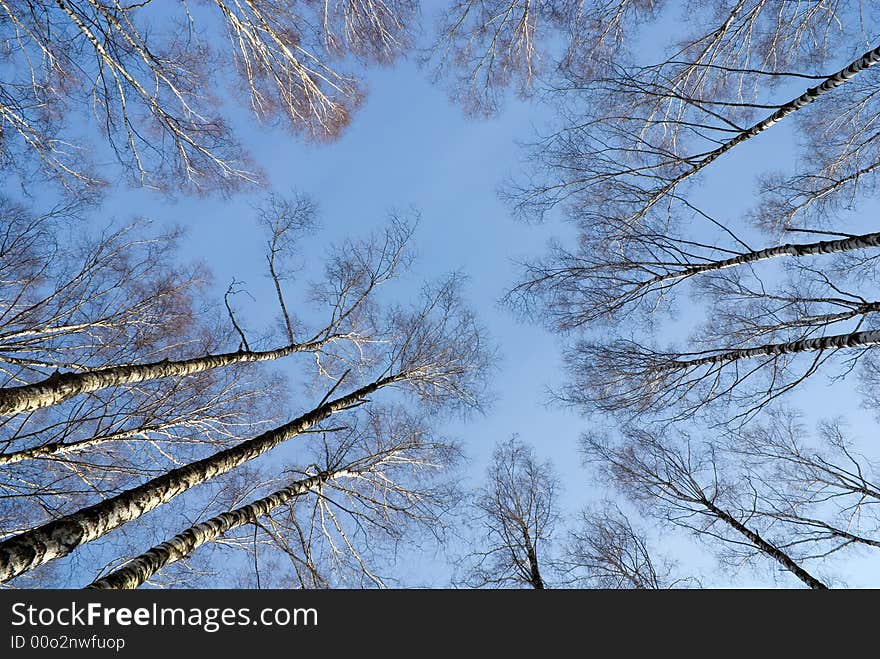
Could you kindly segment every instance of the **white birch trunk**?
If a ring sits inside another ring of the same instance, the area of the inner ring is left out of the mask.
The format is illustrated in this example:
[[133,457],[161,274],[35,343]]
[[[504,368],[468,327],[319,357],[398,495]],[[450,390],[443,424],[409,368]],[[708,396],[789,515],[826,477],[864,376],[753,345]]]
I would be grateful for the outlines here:
[[200,546],[221,536],[230,530],[252,522],[293,499],[330,480],[355,475],[346,469],[319,474],[293,483],[245,506],[223,513],[189,528],[131,560],[120,568],[86,587],[92,589],[136,589],[165,566],[187,556]]
[[327,402],[295,420],[203,459],[172,470],[141,485],[98,503],[0,542],[0,582],[4,582],[33,568],[70,553],[81,545],[96,539],[156,508],[193,487],[225,473],[261,455],[332,415],[361,401],[366,396],[385,386],[405,378],[399,374],[382,378],[347,395]]
[[880,330],[871,330],[802,340],[786,343],[768,344],[751,348],[730,350],[713,355],[691,359],[678,359],[658,365],[658,370],[681,369],[710,364],[715,364],[762,356],[779,356],[784,354],[865,347],[880,345]]
[[789,556],[784,552],[741,523],[725,511],[721,510],[709,501],[702,502],[710,512],[747,538],[757,548],[779,563],[812,589],[827,589],[828,587],[801,567]]
[[820,85],[810,88],[801,95],[783,105],[771,115],[742,131],[735,137],[703,155],[697,162],[654,193],[650,200],[636,216],[641,217],[672,189],[687,178],[695,174],[727,152],[743,142],[765,131],[789,115],[810,104],[822,96],[840,86],[859,73],[875,65],[880,59],[880,45],[866,53],[843,69],[825,79]]
[[31,384],[0,389],[0,415],[10,415],[34,410],[58,404],[76,395],[96,391],[104,388],[168,377],[179,377],[241,363],[275,360],[292,354],[316,349],[327,343],[330,339],[321,340],[267,351],[242,351],[203,356],[179,361],[163,361],[145,364],[133,364],[108,367],[85,372],[55,373],[43,381]]
[[804,257],[846,252],[880,247],[880,231],[841,239],[798,244],[785,244],[746,253],[737,256],[701,264],[690,265],[677,271],[655,276],[639,284],[642,288],[666,281],[684,278],[703,273],[717,271],[785,256]]

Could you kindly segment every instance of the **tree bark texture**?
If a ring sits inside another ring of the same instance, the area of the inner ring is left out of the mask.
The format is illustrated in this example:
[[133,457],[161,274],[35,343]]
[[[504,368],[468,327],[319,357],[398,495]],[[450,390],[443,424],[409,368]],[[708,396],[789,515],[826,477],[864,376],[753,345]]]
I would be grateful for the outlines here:
[[168,377],[181,377],[235,364],[274,360],[299,352],[317,349],[326,343],[327,339],[266,351],[242,351],[202,356],[185,360],[171,361],[166,360],[145,364],[132,364],[108,367],[84,372],[55,373],[44,380],[36,383],[0,389],[0,415],[10,415],[34,410],[58,404],[76,395],[96,391],[104,388]]
[[156,508],[193,487],[225,473],[261,455],[334,414],[359,402],[366,396],[403,378],[399,375],[392,375],[378,380],[347,395],[327,402],[288,423],[205,458],[172,470],[139,486],[103,501],[0,542],[0,582],[4,582],[28,570],[70,553],[81,545],[96,539]]
[[252,522],[293,499],[328,481],[353,474],[345,469],[333,472],[327,472],[294,482],[288,486],[249,504],[221,514],[191,527],[133,559],[118,569],[89,585],[88,589],[136,589],[165,566],[187,556],[200,546],[221,536],[230,530]]

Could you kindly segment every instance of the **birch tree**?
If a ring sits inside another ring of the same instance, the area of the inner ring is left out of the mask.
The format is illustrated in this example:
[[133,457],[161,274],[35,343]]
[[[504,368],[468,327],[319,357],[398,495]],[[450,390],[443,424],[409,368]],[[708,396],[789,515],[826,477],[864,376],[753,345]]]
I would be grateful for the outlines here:
[[[176,232],[159,232],[142,223],[92,233],[83,229],[81,215],[91,211],[75,201],[38,214],[5,198],[2,209],[4,233],[0,258],[0,366],[4,393],[35,382],[57,379],[62,370],[74,374],[112,364],[160,361],[181,353],[213,351],[227,335],[200,303],[206,273],[175,261]],[[104,494],[209,446],[224,445],[253,423],[244,416],[245,408],[263,415],[268,409],[259,401],[277,380],[240,369],[235,376],[202,373],[185,382],[113,384],[80,399],[29,412],[3,415],[0,419],[4,534],[14,533],[27,525],[75,508],[89,497]]]
[[719,452],[708,442],[701,442],[682,432],[661,436],[655,431],[627,428],[620,440],[594,433],[584,435],[582,444],[586,460],[595,463],[622,492],[643,505],[656,517],[670,524],[686,529],[713,544],[719,543],[721,547],[746,547],[752,560],[758,556],[771,561],[814,590],[828,588],[827,584],[806,568],[788,552],[788,548],[768,531],[755,526],[748,490],[744,494],[736,474],[728,468]]
[[497,444],[487,474],[487,483],[478,490],[466,510],[474,525],[473,549],[460,561],[461,585],[482,588],[550,588],[665,589],[700,584],[696,579],[672,576],[677,567],[651,546],[644,531],[634,526],[618,506],[610,501],[587,507],[574,516],[564,511],[559,498],[561,487],[556,471],[549,461],[539,462],[533,448],[514,438]]
[[[588,462],[598,467],[616,487],[662,523],[683,527],[714,548],[720,560],[736,570],[773,559],[810,586],[846,583],[845,570],[854,559],[871,559],[877,551],[876,462],[862,452],[867,445],[839,420],[823,420],[812,433],[800,413],[788,407],[773,406],[754,422],[729,432],[703,433],[703,437],[689,432],[628,427],[619,437],[595,434],[584,435],[583,446]],[[636,541],[630,551],[613,553],[610,558],[591,542],[599,533],[589,534],[587,546],[596,566],[606,570],[608,565],[642,566],[649,576],[652,568],[638,550],[645,545]],[[618,523],[612,526],[628,537],[625,526]]]
[[[566,352],[568,379],[560,398],[582,408],[623,415],[679,420],[730,406],[729,420],[742,422],[821,372],[841,380],[865,359],[877,341],[876,237],[871,226],[817,215],[856,204],[856,183],[869,187],[872,137],[870,105],[877,87],[877,45],[863,46],[865,28],[876,16],[856,17],[844,3],[813,2],[775,7],[763,2],[729,2],[695,14],[662,57],[618,50],[602,67],[568,67],[552,95],[559,103],[559,128],[533,150],[535,179],[509,192],[518,209],[539,214],[561,204],[576,228],[576,241],[554,241],[547,256],[526,262],[521,280],[506,297],[514,307],[571,337]],[[713,163],[732,160],[751,140],[783,123],[804,139],[797,168],[816,173],[812,184],[800,174],[788,178],[762,173],[760,200],[732,213],[700,197],[700,184],[712,181]],[[679,298],[687,299],[689,328],[674,325]],[[781,201],[786,193],[803,214]],[[830,49],[832,36],[846,47]],[[693,302],[706,314],[701,323]]]
[[751,270],[708,273],[697,288],[712,307],[712,315],[687,338],[687,348],[661,347],[649,339],[635,338],[579,339],[567,353],[572,380],[561,395],[570,402],[591,408],[628,415],[656,413],[659,418],[688,418],[699,412],[713,409],[718,413],[732,405],[729,420],[744,420],[803,385],[806,380],[820,372],[842,379],[865,360],[876,343],[877,301],[846,285],[843,277],[831,279],[833,272],[822,264],[807,266],[799,263],[789,269],[789,283],[773,290],[762,275]]
[[268,583],[284,586],[293,582],[302,587],[328,586],[334,583],[385,585],[374,564],[388,562],[377,560],[390,541],[399,545],[413,525],[435,529],[455,495],[438,477],[458,455],[454,445],[433,439],[426,427],[404,409],[392,406],[369,410],[361,420],[349,415],[352,426],[324,434],[323,441],[312,451],[322,462],[310,464],[304,473],[291,469],[291,482],[261,498],[198,523],[91,584],[90,588],[130,588],[139,586],[158,571],[215,539],[235,534],[236,529],[254,524],[254,536],[247,530],[239,535],[240,548],[252,553],[257,587],[263,586],[258,565],[281,554]]
[[880,236],[877,232],[806,242],[790,242],[754,249],[737,237],[729,226],[723,225],[723,230],[732,244],[706,243],[669,231],[669,227],[645,227],[631,232],[624,241],[612,242],[608,236],[607,248],[599,250],[585,243],[572,250],[558,241],[552,244],[550,256],[525,265],[522,280],[507,296],[509,302],[527,312],[537,311],[546,314],[545,322],[553,328],[562,331],[570,331],[600,322],[612,324],[634,312],[645,312],[639,316],[649,316],[667,306],[677,287],[687,282],[725,271],[748,270],[752,265],[771,260],[803,260],[831,254],[851,254],[862,259],[875,259]]
[[[533,155],[540,163],[539,178],[513,192],[519,211],[540,214],[562,201],[570,202],[588,225],[591,218],[612,215],[627,226],[640,223],[660,203],[720,157],[806,107],[827,97],[878,62],[877,44],[853,53],[844,66],[823,75],[814,68],[831,61],[830,38],[858,40],[858,31],[847,29],[859,20],[844,3],[820,1],[777,7],[762,1],[731,1],[689,14],[687,23],[695,29],[669,46],[673,54],[659,61],[647,61],[635,50],[630,57],[618,55],[600,65],[565,69],[569,81],[556,84],[564,122],[560,130],[538,144]],[[777,100],[787,89],[799,89]],[[777,98],[766,98],[768,90],[775,92]]]
[[[877,247],[864,192],[872,189],[874,136],[871,106],[877,87],[877,48],[860,34],[877,16],[860,23],[842,3],[802,3],[797,6],[739,2],[717,5],[711,23],[700,13],[658,62],[620,56],[603,71],[567,69],[570,84],[558,84],[553,94],[561,106],[558,129],[534,148],[536,179],[509,193],[519,212],[538,216],[560,205],[577,229],[575,241],[554,241],[547,256],[525,262],[522,279],[506,298],[514,307],[566,337],[566,380],[557,397],[600,422],[621,427],[619,435],[588,432],[582,441],[587,459],[601,468],[611,485],[662,524],[688,529],[734,568],[771,562],[813,589],[836,583],[835,566],[876,549],[876,522],[871,504],[873,462],[836,422],[826,422],[813,438],[781,404],[821,373],[837,388],[857,369],[865,399],[870,405],[877,345]],[[618,515],[599,513],[588,519],[568,550],[590,566],[587,579],[655,588],[657,569],[646,550],[645,535]],[[794,172],[764,173],[763,167],[786,169],[787,159],[768,152],[759,166],[753,200],[718,199],[720,177],[743,174],[735,165],[779,124],[789,127],[796,140]],[[830,411],[811,403],[816,414]]]
[[[316,307],[324,307],[329,322],[300,344],[285,336],[274,348],[253,350],[232,321],[215,318],[199,303],[204,273],[172,263],[175,234],[153,236],[136,226],[82,238],[78,223],[64,208],[37,217],[11,204],[2,265],[4,270],[2,352],[5,380],[2,390],[4,435],[0,462],[6,467],[4,485],[11,506],[25,505],[30,515],[18,508],[18,521],[5,532],[19,530],[26,520],[43,520],[74,509],[91,495],[121,489],[147,474],[155,474],[204,454],[205,446],[227,446],[249,430],[270,427],[277,418],[278,378],[247,365],[305,352],[324,375],[333,364],[361,362],[372,330],[371,294],[399,270],[409,230],[397,223],[384,236],[339,247],[331,258],[323,288],[308,293]],[[281,308],[286,325],[307,333],[309,327]],[[285,240],[296,242],[294,226],[285,227]],[[285,257],[283,249],[274,253],[279,268]],[[337,340],[350,344],[344,350],[331,347]],[[281,200],[275,199],[274,210],[280,211]],[[225,347],[236,340],[239,349]]]
[[410,312],[394,309],[388,321],[387,353],[361,384],[340,395],[333,396],[346,379],[343,375],[315,407],[280,426],[201,459],[171,470],[136,487],[6,540],[0,543],[0,574],[5,581],[44,563],[67,554],[83,544],[94,540],[158,507],[190,489],[236,468],[310,429],[336,413],[363,404],[367,397],[383,388],[407,386],[419,398],[431,404],[456,401],[467,404],[478,402],[479,368],[483,362],[478,328],[458,299],[454,282],[448,282],[433,290],[427,291],[424,305]]
[[[324,297],[321,301],[330,305],[330,321],[302,342],[292,341],[291,318],[287,313],[274,263],[278,249],[277,241],[281,235],[293,233],[291,226],[275,232],[271,251],[270,266],[288,332],[287,343],[270,350],[252,350],[232,316],[232,321],[242,340],[238,350],[178,359],[167,359],[145,363],[126,363],[92,369],[87,361],[45,364],[57,367],[49,376],[35,382],[0,389],[0,415],[18,414],[58,404],[72,397],[111,387],[170,377],[180,377],[237,364],[275,360],[301,352],[318,352],[335,342],[346,340],[356,343],[361,339],[359,322],[368,322],[364,307],[373,289],[393,278],[405,259],[404,248],[411,229],[398,222],[375,244],[350,244],[343,247],[331,258],[326,289],[316,294]],[[103,317],[90,310],[81,310],[83,293],[68,290],[79,280],[73,279],[34,305],[25,305],[21,293],[13,291],[9,295],[21,308],[9,308],[10,339],[16,339],[14,328],[19,325],[28,327],[18,333],[27,336],[27,343],[10,343],[10,352],[17,349],[23,352],[35,344],[45,351],[30,326],[45,321],[34,319],[35,314],[48,306],[51,313],[59,313],[51,307],[55,297],[65,295],[64,300],[85,316],[95,318],[84,327],[74,326],[80,332],[93,326],[115,326],[116,318]],[[97,256],[88,255],[77,277],[90,282],[97,267],[118,267],[115,240],[107,245],[99,245]],[[143,268],[150,266],[154,271],[162,272],[161,264],[156,264],[151,253],[139,264]],[[149,320],[157,326],[166,327],[173,317],[159,315]],[[45,330],[51,337],[70,330],[67,326]],[[7,358],[14,363],[23,361],[13,355]],[[62,372],[59,367],[73,367],[73,372]],[[158,338],[149,337],[140,341],[158,342]],[[114,289],[121,289],[117,282],[109,282]],[[139,323],[130,320],[129,325],[137,328]],[[106,339],[100,343],[114,345]],[[54,317],[45,324],[57,322]],[[128,275],[134,281],[137,275]]]
[[594,509],[582,511],[578,526],[570,530],[563,556],[558,563],[566,586],[612,589],[667,589],[700,583],[690,578],[673,578],[675,567],[668,559],[659,558],[647,539],[645,531],[633,525],[629,517],[615,504],[607,501]]
[[840,553],[851,556],[858,550],[872,554],[880,548],[880,520],[877,516],[880,490],[878,486],[876,461],[863,454],[853,435],[839,420],[822,421],[815,433],[809,432],[800,414],[790,408],[776,408],[759,423],[732,435],[723,442],[725,449],[744,462],[754,499],[754,519],[761,520],[784,540],[779,543],[802,560],[823,561]]
[[[559,208],[575,227],[575,239],[553,241],[546,257],[526,261],[522,278],[505,299],[565,338],[567,379],[557,397],[605,423],[637,427],[623,443],[594,444],[588,449],[666,520],[706,520],[706,526],[683,522],[704,538],[716,535],[726,547],[744,547],[748,555],[768,557],[813,588],[827,585],[801,564],[837,547],[870,544],[871,533],[845,535],[847,526],[817,512],[791,478],[788,491],[768,492],[775,479],[734,451],[722,456],[721,436],[693,442],[687,436],[730,423],[731,432],[748,432],[748,424],[821,372],[838,383],[861,365],[863,382],[870,382],[878,336],[877,243],[864,193],[873,189],[878,48],[875,39],[877,15],[840,2],[771,3],[733,0],[706,7],[688,3],[596,3],[589,9],[563,3],[571,31],[549,38],[554,26],[541,3],[462,3],[445,25],[444,62],[463,64],[453,89],[474,111],[494,111],[505,86],[515,79],[527,93],[541,57],[553,72],[543,77],[545,96],[557,110],[556,124],[529,149],[528,175],[504,191],[516,214],[533,220]],[[588,520],[578,548],[598,575],[647,586],[660,583],[639,532],[616,515],[599,515]],[[788,128],[797,140],[795,172],[767,173],[762,168],[787,168],[781,149],[761,160],[753,202],[741,209],[713,200],[715,178],[745,171],[723,167]],[[626,41],[640,26],[662,25],[663,43]],[[669,31],[670,19],[687,10],[681,29]],[[541,47],[554,37],[561,49],[550,56]],[[605,13],[605,32],[587,17]],[[796,529],[795,500],[803,503],[800,529]],[[788,502],[791,526],[786,527],[782,502]],[[686,310],[679,316],[675,298],[686,299]],[[681,424],[698,421],[698,431]],[[841,211],[865,210],[861,217]],[[871,385],[861,387],[871,401]],[[839,452],[830,464],[841,465]]]
[[481,537],[472,555],[467,558],[465,584],[471,587],[490,587],[501,588],[522,587],[541,589],[548,587],[545,570],[551,562],[551,545],[554,529],[559,521],[560,514],[558,501],[559,480],[549,462],[539,462],[532,448],[514,437],[497,445],[487,472],[487,483],[476,495],[473,505],[478,517],[478,533]]
[[[330,249],[324,274],[314,285],[298,282],[309,303],[308,316],[293,316],[286,260],[310,229],[314,207],[303,198],[290,201],[275,197],[261,211],[269,230],[267,265],[281,320],[279,331],[255,340],[227,298],[228,319],[194,320],[203,296],[198,286],[202,273],[175,266],[171,249],[174,236],[151,238],[135,228],[67,241],[62,229],[76,230],[56,213],[35,217],[16,207],[12,216],[20,230],[7,233],[2,267],[11,275],[5,278],[2,357],[5,369],[2,469],[5,580],[74,550],[208,482],[209,498],[222,492],[226,475],[295,436],[321,431],[324,418],[361,405],[378,389],[405,389],[430,410],[454,404],[478,408],[481,400],[481,375],[487,360],[478,324],[460,301],[456,277],[425,288],[421,307],[379,306],[376,290],[396,277],[410,260],[406,247],[412,228],[400,220],[392,220],[386,229],[364,239],[350,239]],[[303,363],[316,402],[282,422],[284,386],[257,364],[298,354],[309,358]],[[279,336],[275,347],[264,345]]]
[[414,4],[410,1],[297,3],[274,0],[250,2],[219,0],[209,3],[124,3],[93,0],[60,0],[56,2],[8,0],[0,5],[0,35],[9,57],[0,71],[0,149],[4,163],[24,171],[35,158],[49,175],[68,184],[96,184],[103,178],[87,161],[81,135],[67,119],[89,113],[125,172],[141,185],[200,190],[229,189],[260,178],[259,168],[250,162],[218,108],[229,74],[236,77],[236,88],[259,119],[276,121],[316,139],[333,139],[347,123],[361,96],[357,79],[335,65],[341,57],[351,55],[365,62],[389,62],[408,48]]

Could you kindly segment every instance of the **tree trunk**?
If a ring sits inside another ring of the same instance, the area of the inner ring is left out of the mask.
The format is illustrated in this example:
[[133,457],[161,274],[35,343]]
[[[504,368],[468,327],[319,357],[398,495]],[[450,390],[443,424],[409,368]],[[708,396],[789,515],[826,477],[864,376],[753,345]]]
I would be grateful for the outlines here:
[[782,565],[812,589],[827,589],[828,587],[803,569],[781,550],[761,537],[753,531],[734,518],[727,512],[717,507],[707,499],[701,503],[718,518],[726,523],[748,539],[759,549]]
[[773,114],[741,132],[733,138],[701,156],[698,161],[654,193],[649,201],[637,215],[635,219],[642,216],[658,201],[677,185],[702,169],[739,144],[763,132],[791,114],[810,104],[825,94],[840,86],[859,73],[875,65],[880,59],[880,45],[866,53],[843,69],[825,79],[820,85],[810,88],[801,95],[778,108]]
[[154,509],[193,487],[225,473],[259,456],[330,416],[359,402],[366,396],[385,386],[400,380],[405,376],[398,374],[380,379],[349,394],[322,404],[313,410],[286,424],[205,458],[172,470],[137,487],[66,516],[0,542],[0,582],[4,582],[28,570],[68,554],[81,545],[96,539]]
[[538,561],[536,551],[531,541],[527,528],[524,526],[522,529],[529,565],[529,582],[534,589],[546,589],[539,570]]
[[837,88],[859,73],[873,66],[880,61],[880,46],[867,52],[843,69],[825,79],[820,85],[811,88],[798,97],[781,106],[774,114],[755,124],[702,158],[693,170],[696,171],[707,165],[740,143],[755,136],[769,128],[787,116],[799,110],[813,102],[825,94]]
[[835,240],[798,244],[786,244],[760,250],[745,253],[737,256],[701,264],[687,266],[678,271],[655,276],[639,284],[638,288],[642,288],[666,281],[688,277],[706,272],[718,271],[733,267],[785,256],[803,257],[845,252],[880,247],[880,232],[876,232]]
[[221,514],[191,527],[133,559],[120,568],[86,587],[92,589],[136,589],[165,566],[187,556],[200,546],[221,536],[229,530],[245,525],[263,516],[294,498],[305,494],[315,487],[332,479],[354,475],[346,469],[332,472],[326,472],[292,483],[288,486],[247,505]]
[[164,428],[176,425],[171,423],[169,424],[158,424],[154,426],[148,426],[90,438],[72,442],[52,442],[31,448],[0,454],[0,466],[17,463],[24,460],[46,458],[64,454],[98,445],[105,442],[126,440],[140,436],[144,437],[150,432],[160,431]]
[[668,370],[689,368],[709,364],[714,364],[761,356],[779,356],[784,354],[865,347],[880,345],[880,329],[801,340],[787,343],[769,344],[752,348],[728,350],[714,355],[687,360],[677,359],[671,360],[667,363],[659,365],[659,370]]
[[242,351],[203,356],[179,361],[163,361],[144,364],[134,364],[108,367],[85,372],[55,373],[41,382],[25,385],[0,389],[0,415],[10,415],[34,410],[58,404],[76,395],[95,391],[109,387],[168,377],[180,377],[213,369],[241,363],[275,360],[296,353],[316,349],[326,344],[331,338],[266,351]]

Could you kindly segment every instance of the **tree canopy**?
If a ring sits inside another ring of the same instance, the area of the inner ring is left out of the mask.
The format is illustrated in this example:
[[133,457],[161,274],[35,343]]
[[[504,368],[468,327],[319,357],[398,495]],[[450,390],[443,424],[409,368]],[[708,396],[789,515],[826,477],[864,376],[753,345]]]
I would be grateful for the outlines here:
[[[880,7],[843,1],[537,0],[192,0],[171,3],[98,0],[0,0],[0,580],[13,586],[352,587],[410,586],[398,556],[428,545],[445,554],[446,586],[672,588],[759,582],[819,588],[868,582],[880,543],[876,429],[880,366],[880,241],[874,196],[880,164]],[[500,214],[510,230],[487,229]]]

